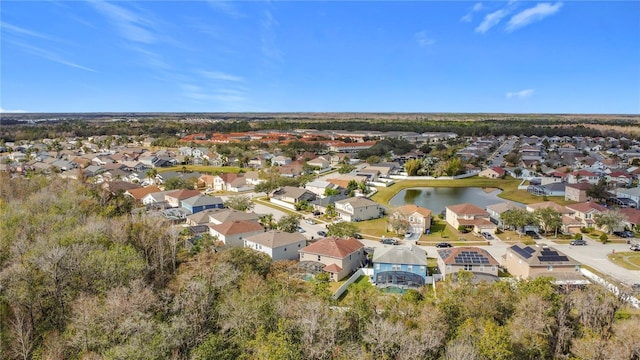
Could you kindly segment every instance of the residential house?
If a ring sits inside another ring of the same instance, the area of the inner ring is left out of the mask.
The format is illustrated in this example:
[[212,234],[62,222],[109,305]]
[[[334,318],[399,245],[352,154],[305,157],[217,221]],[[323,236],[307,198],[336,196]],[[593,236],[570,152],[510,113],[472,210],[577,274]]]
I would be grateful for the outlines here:
[[365,197],[353,197],[338,201],[335,204],[335,208],[340,218],[346,221],[362,221],[381,217],[384,211],[384,209],[377,203]]
[[566,208],[574,212],[574,218],[581,221],[582,227],[590,228],[595,226],[595,215],[603,213],[608,210],[603,206],[593,202],[583,202],[574,204],[566,205]]
[[367,181],[367,177],[363,176],[357,176],[346,174],[339,176],[335,178],[330,178],[326,180],[331,183],[346,189],[348,186],[349,182],[354,181],[359,184],[360,183],[364,181]]
[[366,257],[363,244],[355,238],[346,238],[328,237],[319,240],[305,247],[299,251],[300,257],[300,262],[316,262],[325,266],[321,269],[329,273],[331,281],[340,281],[345,277],[358,269],[364,264]]
[[291,164],[292,160],[291,158],[281,155],[280,155],[272,158],[272,165],[277,166],[282,166]]
[[412,204],[407,204],[397,208],[391,213],[390,217],[404,221],[408,224],[407,231],[416,234],[425,234],[430,229],[431,223],[431,210]]
[[344,194],[340,194],[338,195],[333,195],[321,198],[317,198],[316,200],[310,202],[310,204],[314,206],[313,207],[315,211],[319,211],[322,213],[326,213],[327,209],[327,208],[330,204],[334,204],[335,202],[341,200],[346,199],[349,197],[348,196]]
[[373,280],[377,287],[417,288],[425,285],[427,276],[427,255],[426,251],[416,246],[412,245],[410,247],[400,246],[393,246],[377,247],[374,252],[372,260],[374,272],[373,275]]
[[165,194],[165,201],[172,207],[182,207],[182,201],[187,199],[202,194],[196,190],[176,190]]
[[588,284],[582,276],[580,272],[581,264],[563,253],[551,247],[545,246],[530,246],[522,244],[517,244],[508,248],[506,253],[503,257],[503,266],[515,277],[525,279],[531,279],[539,277],[552,277],[560,284]]
[[175,191],[174,190],[170,190],[166,191],[156,192],[149,193],[143,196],[141,200],[142,204],[148,206],[156,205],[165,207],[164,206],[164,205],[169,206],[166,201],[165,196],[167,194],[168,194]]
[[304,201],[310,202],[316,199],[316,195],[312,192],[305,189],[290,186],[286,186],[276,190],[272,195],[270,201],[274,203],[291,209],[295,209],[296,204],[300,203]]
[[476,247],[456,247],[452,248],[437,250],[438,255],[437,259],[438,267],[444,279],[450,276],[454,276],[461,271],[468,271],[473,273],[477,280],[494,281],[498,279],[499,262],[494,258],[484,249]]
[[318,172],[323,172],[327,171],[331,169],[331,165],[330,161],[325,158],[320,156],[314,159],[307,161],[307,165],[316,168]]
[[497,228],[496,224],[492,223],[490,220],[489,213],[475,205],[468,203],[453,205],[445,208],[445,221],[455,229],[459,229],[460,226],[472,230],[477,233],[485,232],[494,233]]
[[289,233],[277,230],[272,230],[244,238],[244,246],[265,253],[271,257],[273,261],[284,260],[295,260],[299,258],[299,250],[306,246],[306,237],[299,232]]
[[600,177],[599,175],[593,172],[585,170],[578,170],[569,173],[567,177],[567,182],[570,184],[574,184],[584,182],[591,184],[595,184],[599,181]]
[[238,178],[242,176],[241,174],[229,173],[217,175],[213,176],[213,184],[212,188],[216,191],[231,191],[228,189],[232,186],[230,184]]
[[247,184],[247,179],[243,176],[238,176],[226,185],[227,191],[236,192],[240,192],[253,190],[254,186],[249,184]]
[[225,245],[230,246],[240,247],[244,246],[244,239],[251,236],[263,233],[265,229],[259,223],[251,221],[227,221],[220,224],[209,224],[210,231],[210,235],[216,238],[220,241],[224,242]]
[[640,209],[632,208],[623,208],[618,211],[625,217],[623,224],[626,229],[640,231]]
[[606,176],[608,183],[616,187],[630,187],[633,181],[633,177],[634,176],[625,171],[618,170],[608,173]]
[[204,211],[205,210],[219,208],[224,208],[223,200],[219,197],[206,195],[202,194],[197,195],[186,199],[181,202],[181,207],[187,210],[193,214]]
[[586,183],[578,183],[574,184],[567,184],[565,188],[565,200],[572,201],[580,202],[584,202],[588,200],[587,192],[592,186],[592,184]]
[[540,196],[565,196],[566,183],[550,183],[545,185],[530,185],[527,187],[527,191],[535,195]]
[[325,192],[329,189],[335,189],[339,188],[335,185],[329,182],[321,180],[315,180],[310,182],[305,185],[305,189],[309,190],[315,194],[319,197],[323,197],[325,196]]
[[526,210],[529,212],[533,212],[538,209],[546,208],[550,207],[552,208],[561,214],[564,215],[572,216],[573,215],[573,211],[568,209],[564,206],[563,206],[551,201],[546,201],[542,202],[531,204],[526,205]]
[[215,176],[211,175],[203,174],[198,179],[197,186],[200,188],[214,188],[214,182]]
[[503,228],[504,226],[501,216],[507,211],[512,210],[523,209],[522,207],[518,206],[513,203],[509,202],[500,203],[486,206],[486,210],[489,214],[489,221],[497,225],[498,227]]
[[499,178],[503,177],[506,173],[507,172],[503,169],[499,167],[491,167],[486,169],[479,172],[478,175],[480,177],[495,178]]
[[614,190],[615,194],[616,197],[625,199],[630,199],[636,206],[640,205],[640,187],[637,187],[633,188],[618,188]]
[[160,192],[161,190],[160,188],[155,185],[151,185],[143,188],[131,189],[127,190],[124,194],[133,198],[137,204],[141,204],[143,202],[143,198],[149,194],[154,193]]

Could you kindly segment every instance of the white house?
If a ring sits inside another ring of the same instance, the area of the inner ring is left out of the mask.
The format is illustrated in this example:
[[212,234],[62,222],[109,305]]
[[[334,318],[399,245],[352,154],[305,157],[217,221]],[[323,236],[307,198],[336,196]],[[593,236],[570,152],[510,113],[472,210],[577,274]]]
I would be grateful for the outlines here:
[[268,254],[274,261],[281,260],[294,260],[298,259],[299,255],[298,251],[306,246],[306,239],[304,235],[298,232],[290,233],[274,230],[262,233],[244,238],[244,246]]

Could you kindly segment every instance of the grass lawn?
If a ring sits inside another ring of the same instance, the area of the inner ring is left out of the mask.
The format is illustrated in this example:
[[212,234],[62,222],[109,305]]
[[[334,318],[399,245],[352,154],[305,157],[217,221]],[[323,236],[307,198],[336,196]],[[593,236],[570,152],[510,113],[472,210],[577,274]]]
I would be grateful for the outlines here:
[[636,252],[617,252],[614,254],[608,254],[607,256],[609,260],[618,265],[626,269],[631,270],[640,270],[640,253]]
[[268,198],[264,197],[266,198],[254,198],[253,201],[262,205],[281,211],[286,213],[290,215],[303,215],[300,213],[281,206],[279,206],[275,204],[270,202]]
[[387,217],[357,222],[353,223],[360,229],[360,234],[366,237],[373,237],[377,240],[383,235],[386,237],[398,237],[395,233],[391,232],[387,232]]
[[[362,287],[371,287],[373,288],[374,286],[369,280],[368,276],[361,276],[360,278],[350,285],[347,289],[338,300],[339,303],[348,303],[350,293],[349,289],[355,286]],[[335,289],[332,286],[331,289],[332,293],[336,293],[335,292],[338,288],[344,282],[343,280]]]

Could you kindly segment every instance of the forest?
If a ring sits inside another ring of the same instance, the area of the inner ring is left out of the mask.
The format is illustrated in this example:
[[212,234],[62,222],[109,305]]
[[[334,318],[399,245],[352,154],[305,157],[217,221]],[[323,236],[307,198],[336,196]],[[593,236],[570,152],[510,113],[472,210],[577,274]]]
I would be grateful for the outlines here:
[[617,298],[599,286],[570,289],[558,287],[545,278],[529,281],[473,284],[465,272],[455,281],[441,282],[434,292],[430,287],[399,295],[383,294],[366,282],[352,286],[343,300],[333,301],[325,278],[304,282],[292,272],[292,262],[271,262],[267,256],[249,249],[208,246],[193,252],[184,247],[184,236],[159,218],[128,212],[132,204],[120,194],[113,194],[98,187],[67,180],[39,177],[9,179],[9,174],[1,173],[0,182],[0,359],[445,359],[640,359],[640,323],[637,310],[630,310]]
[[63,137],[85,137],[101,135],[172,137],[179,133],[223,133],[259,130],[292,130],[301,128],[323,130],[363,131],[408,131],[421,133],[428,132],[453,132],[461,136],[535,135],[540,136],[604,136],[640,138],[640,134],[637,130],[640,120],[634,116],[551,115],[501,114],[424,114],[310,113],[306,114],[284,113],[268,113],[260,114],[238,113],[234,114],[47,114],[56,120],[34,122],[26,121],[35,118],[42,118],[45,114],[4,114],[2,121],[4,126],[0,130],[0,140],[7,141],[34,140]]

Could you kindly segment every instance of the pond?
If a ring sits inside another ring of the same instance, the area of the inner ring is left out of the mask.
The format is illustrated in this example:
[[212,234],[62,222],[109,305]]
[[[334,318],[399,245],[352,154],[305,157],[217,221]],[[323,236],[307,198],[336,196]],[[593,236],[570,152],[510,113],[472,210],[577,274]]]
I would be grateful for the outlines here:
[[475,205],[484,209],[486,206],[506,202],[510,202],[522,207],[523,204],[503,199],[496,196],[502,191],[498,189],[486,189],[473,187],[461,188],[439,187],[425,187],[423,188],[417,188],[403,189],[389,201],[390,206],[397,207],[407,204],[413,204],[430,209],[434,215],[439,214],[444,211],[447,206],[465,203],[470,203]]

